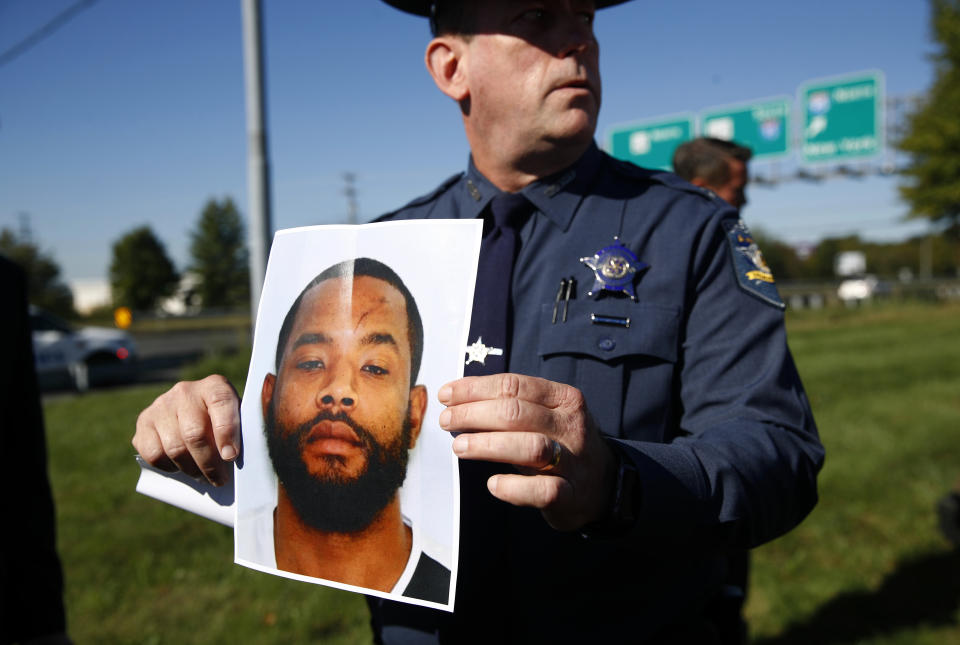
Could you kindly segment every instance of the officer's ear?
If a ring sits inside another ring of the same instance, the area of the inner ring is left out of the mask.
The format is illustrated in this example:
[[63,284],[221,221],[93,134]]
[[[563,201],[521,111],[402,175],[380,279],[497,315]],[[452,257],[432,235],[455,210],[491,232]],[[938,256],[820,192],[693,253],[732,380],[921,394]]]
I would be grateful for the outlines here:
[[708,184],[707,184],[706,180],[701,177],[694,177],[688,181],[695,186],[699,187],[704,188],[704,187],[709,188]]
[[443,93],[459,103],[469,98],[469,91],[467,80],[465,58],[467,51],[467,43],[462,37],[454,36],[442,36],[435,38],[428,44],[425,56],[425,64],[437,86]]
[[428,397],[426,387],[422,385],[416,385],[410,389],[409,408],[409,419],[411,427],[410,449],[415,445],[419,435],[425,415]]

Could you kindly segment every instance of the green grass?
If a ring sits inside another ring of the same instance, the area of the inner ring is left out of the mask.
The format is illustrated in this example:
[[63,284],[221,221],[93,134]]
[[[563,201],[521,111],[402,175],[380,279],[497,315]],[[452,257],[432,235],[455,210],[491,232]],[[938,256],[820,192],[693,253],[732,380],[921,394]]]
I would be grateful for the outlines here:
[[60,397],[45,405],[49,450],[49,470],[57,504],[59,548],[65,571],[69,630],[77,643],[284,643],[317,642],[351,644],[370,641],[367,612],[361,596],[262,574],[232,564],[232,530],[137,494],[134,489],[138,473],[130,443],[138,412],[165,388],[149,386],[102,392],[80,397]]
[[[828,458],[820,479],[820,504],[800,527],[788,535],[755,551],[748,613],[754,642],[781,645],[808,643],[960,644],[960,557],[936,531],[933,504],[960,476],[960,306],[909,305],[792,313],[788,319],[792,347],[814,409]],[[260,574],[232,564],[231,530],[134,493],[137,471],[130,442],[137,413],[166,388],[151,386],[51,398],[45,403],[51,474],[58,510],[60,551],[65,569],[70,631],[78,643],[361,643],[370,641],[365,605],[359,596]],[[216,370],[245,375],[244,352],[215,357],[191,370],[191,378]]]
[[960,643],[960,557],[937,532],[934,502],[952,486],[960,472],[960,305],[905,305],[791,314],[788,323],[791,346],[809,395],[827,453],[826,463],[819,479],[820,503],[806,521],[792,533],[755,551],[751,593],[747,612],[755,640],[766,644],[821,643]]

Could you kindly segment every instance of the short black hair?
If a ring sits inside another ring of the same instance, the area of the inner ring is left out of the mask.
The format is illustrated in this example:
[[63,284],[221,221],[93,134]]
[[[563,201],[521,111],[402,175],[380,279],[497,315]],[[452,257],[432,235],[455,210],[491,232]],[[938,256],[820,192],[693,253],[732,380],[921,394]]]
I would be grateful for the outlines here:
[[731,141],[707,137],[700,137],[679,145],[673,155],[674,172],[687,181],[700,178],[710,185],[718,185],[726,183],[730,178],[728,160],[732,159],[746,163],[751,159],[753,153],[750,148]]
[[354,278],[366,276],[381,280],[397,289],[405,300],[408,324],[407,330],[410,341],[411,359],[411,386],[416,383],[421,364],[423,348],[423,329],[422,320],[415,299],[400,277],[388,265],[370,258],[362,257],[344,261],[329,267],[316,276],[305,286],[291,306],[284,319],[278,338],[275,360],[275,368],[278,373],[285,349],[297,314],[304,296],[309,290],[325,281],[336,278]]

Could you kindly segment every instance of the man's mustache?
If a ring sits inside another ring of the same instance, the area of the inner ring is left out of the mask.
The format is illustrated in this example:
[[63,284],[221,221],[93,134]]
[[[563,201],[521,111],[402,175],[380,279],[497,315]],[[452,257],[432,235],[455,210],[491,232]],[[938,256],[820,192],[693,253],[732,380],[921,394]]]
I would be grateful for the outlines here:
[[357,436],[364,449],[368,449],[372,445],[376,445],[378,442],[368,430],[354,420],[345,412],[332,413],[328,410],[322,410],[312,419],[302,424],[295,429],[293,434],[296,436],[298,444],[301,448],[306,444],[308,435],[314,427],[322,422],[340,422],[345,424],[350,427]]

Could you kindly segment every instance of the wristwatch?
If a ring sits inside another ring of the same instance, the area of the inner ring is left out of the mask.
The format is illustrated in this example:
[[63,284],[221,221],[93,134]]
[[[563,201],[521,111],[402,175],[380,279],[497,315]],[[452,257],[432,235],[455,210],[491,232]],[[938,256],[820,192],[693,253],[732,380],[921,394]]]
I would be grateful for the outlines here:
[[613,495],[606,513],[601,519],[583,526],[580,531],[585,538],[613,538],[625,535],[632,529],[637,519],[640,499],[639,480],[635,464],[624,453],[624,448],[617,442],[611,441],[607,443],[611,448],[615,458],[616,476]]

